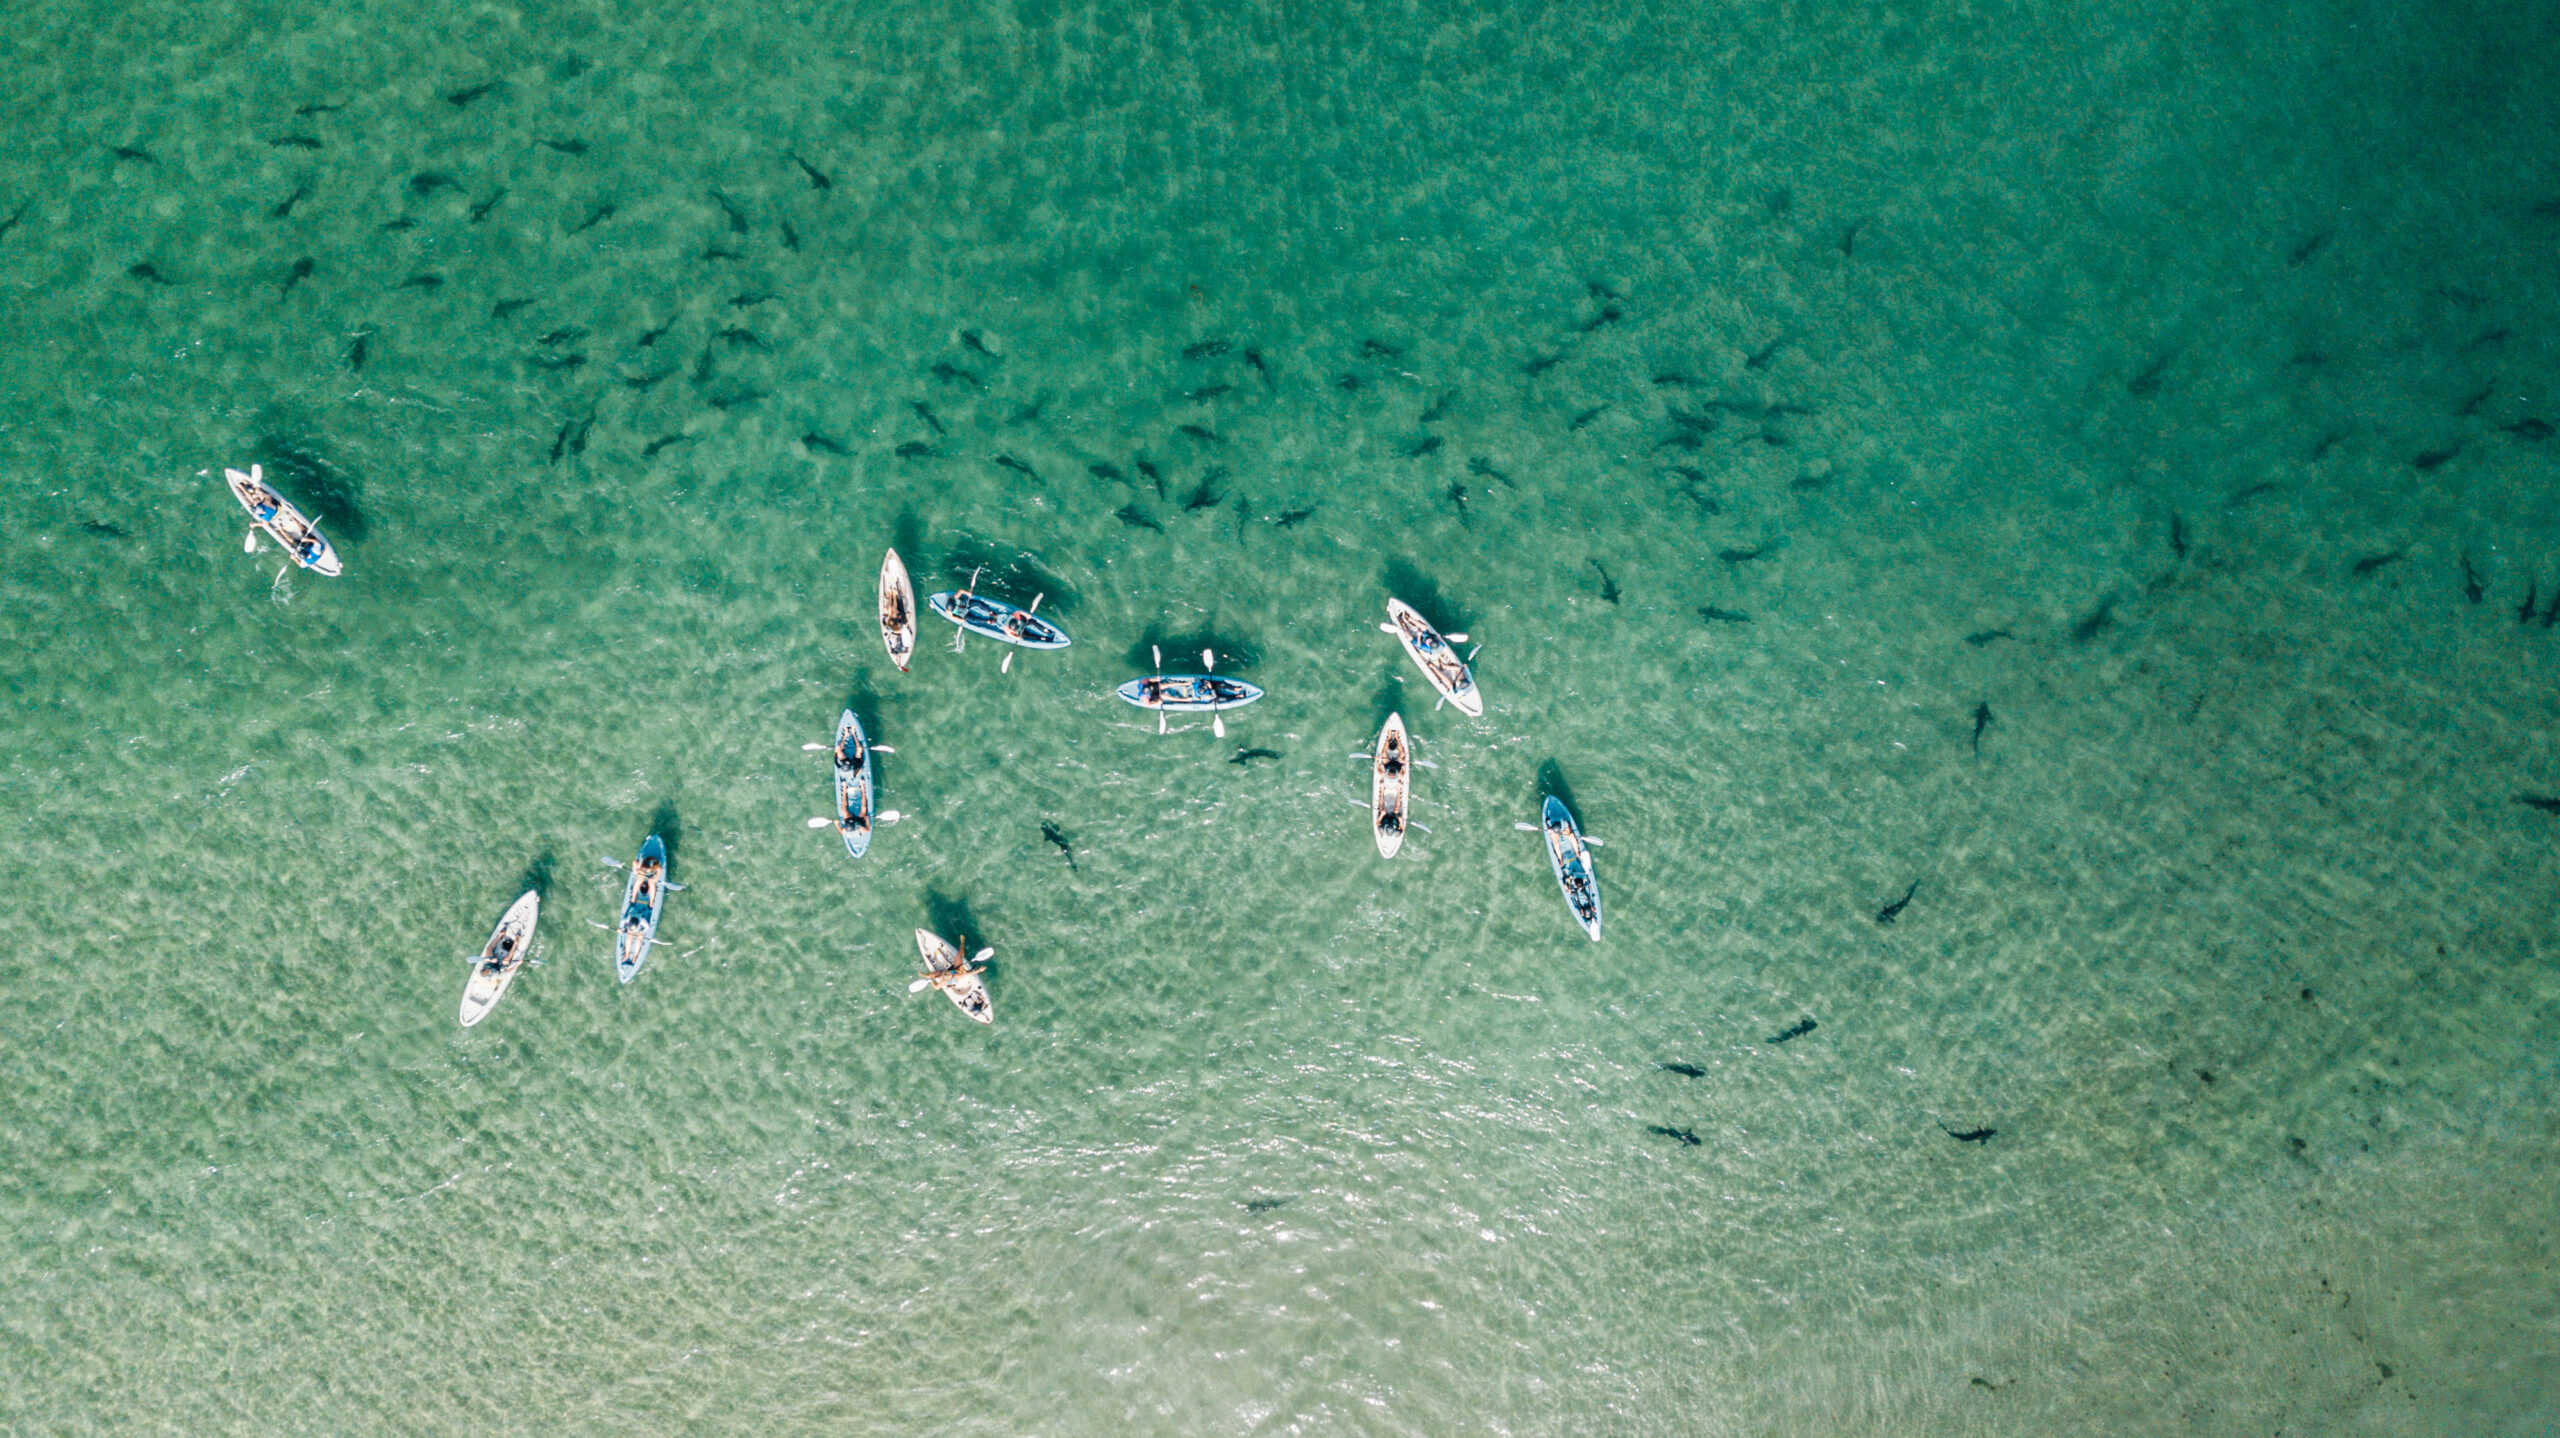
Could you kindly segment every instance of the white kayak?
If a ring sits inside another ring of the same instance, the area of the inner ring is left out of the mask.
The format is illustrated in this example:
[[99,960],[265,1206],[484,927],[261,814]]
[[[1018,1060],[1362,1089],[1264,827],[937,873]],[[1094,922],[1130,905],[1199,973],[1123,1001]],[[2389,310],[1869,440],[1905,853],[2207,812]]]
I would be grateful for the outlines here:
[[991,1000],[983,980],[984,965],[994,952],[992,947],[981,950],[974,960],[966,959],[958,948],[927,930],[916,930],[917,941],[927,972],[909,986],[912,993],[930,987],[942,990],[967,1016],[984,1025],[992,1022]]
[[1029,610],[965,590],[933,594],[927,602],[934,611],[966,631],[1025,648],[1044,650],[1065,649],[1072,642],[1064,630]]
[[1566,805],[1552,794],[1544,800],[1541,828],[1556,876],[1573,916],[1593,942],[1600,940],[1602,919],[1601,902],[1587,845]]
[[460,1008],[460,1023],[466,1028],[477,1024],[495,1006],[529,956],[539,911],[540,893],[529,889],[507,909],[480,954],[476,955]]
[[915,595],[909,575],[899,556],[893,549],[886,551],[879,577],[879,625],[887,652],[901,672],[907,672],[917,637]]
[[1400,713],[1393,713],[1383,727],[1372,756],[1373,776],[1371,807],[1374,837],[1382,858],[1395,857],[1405,836],[1410,797],[1411,755],[1406,729]]
[[841,713],[832,750],[836,803],[836,824],[851,857],[860,858],[866,853],[874,831],[876,791],[869,744],[855,712],[849,706]]
[[669,883],[666,850],[660,837],[653,834],[645,840],[632,864],[622,913],[617,926],[616,963],[619,980],[627,985],[636,977],[655,941],[667,892],[682,886]]
[[255,548],[255,532],[264,532],[280,546],[297,565],[328,578],[342,574],[342,566],[332,546],[309,519],[264,481],[262,466],[254,463],[248,473],[226,468],[225,477],[232,493],[249,513],[254,527],[248,547]]
[[1157,675],[1126,681],[1114,691],[1122,700],[1143,709],[1173,712],[1224,711],[1250,704],[1265,696],[1263,689],[1247,682],[1218,675]]
[[1380,627],[1398,638],[1405,650],[1447,702],[1469,717],[1481,717],[1483,705],[1468,665],[1456,655],[1449,642],[1413,608],[1402,601],[1390,597],[1387,607],[1390,623]]
[[[1214,673],[1215,650],[1203,649],[1201,657],[1205,672],[1198,674],[1157,674],[1127,681],[1115,689],[1116,696],[1137,707],[1159,713],[1158,734],[1166,732],[1165,715],[1172,712],[1210,712],[1213,732],[1222,738],[1226,735],[1222,712],[1256,702],[1265,695],[1260,686]],[[1162,665],[1161,646],[1154,648],[1155,663]]]

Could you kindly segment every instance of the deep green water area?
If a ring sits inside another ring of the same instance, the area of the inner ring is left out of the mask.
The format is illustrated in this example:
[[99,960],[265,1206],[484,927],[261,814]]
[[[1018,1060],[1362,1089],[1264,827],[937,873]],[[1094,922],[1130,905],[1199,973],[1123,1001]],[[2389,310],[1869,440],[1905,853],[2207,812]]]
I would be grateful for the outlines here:
[[[2560,1421],[2560,811],[2560,638],[2560,9],[2529,3],[1811,4],[178,4],[39,2],[0,25],[0,1403],[7,1434],[1550,1435],[2548,1434]],[[893,544],[929,592],[967,580],[1059,620],[1075,646],[1014,657],[930,618],[911,673],[890,666],[873,623],[873,576]],[[321,519],[347,569],[325,580],[250,554],[221,470],[254,462]],[[1174,669],[1204,646],[1269,698],[1168,734],[1111,695],[1159,646]],[[860,862],[824,831],[829,727],[848,703],[872,726],[890,825]],[[657,831],[683,884],[638,982],[614,982],[609,870]],[[1441,707],[1378,623],[1397,594],[1479,646],[1480,721]],[[457,1026],[467,956],[526,885],[546,890],[538,957],[486,1023]],[[1564,795],[1596,838],[1605,938],[1577,931],[1530,833],[1542,793]],[[1425,761],[1404,854],[1376,857],[1359,750],[1400,710]],[[919,926],[995,948],[991,1029],[908,987]]]

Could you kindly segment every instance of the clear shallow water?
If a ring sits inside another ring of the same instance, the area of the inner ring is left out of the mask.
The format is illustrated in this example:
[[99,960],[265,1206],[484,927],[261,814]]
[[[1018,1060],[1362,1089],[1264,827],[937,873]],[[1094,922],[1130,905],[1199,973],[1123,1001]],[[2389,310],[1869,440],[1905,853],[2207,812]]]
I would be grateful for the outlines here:
[[[2549,445],[2508,426],[2554,413],[2548,16],[2311,6],[2114,12],[1195,11],[38,12],[8,38],[1,253],[8,839],[0,1414],[27,1431],[1574,1432],[2544,1431],[2554,1413],[2552,827],[2513,796],[2557,792],[2551,634],[2513,609],[2560,591]],[[892,541],[932,589],[976,566],[1078,635],[1063,655],[925,652],[899,677],[870,626],[871,576]],[[1165,736],[1109,695],[1153,642],[1216,647],[1273,696],[1229,726]],[[262,455],[327,516],[349,576],[289,584],[244,554],[218,468]],[[798,821],[827,802],[819,740],[846,701],[872,715],[894,826],[860,865]],[[1484,721],[1431,712],[1375,620],[1391,585],[1483,640]],[[612,984],[603,867],[659,823],[685,883],[641,981]],[[1427,758],[1408,858],[1378,864],[1360,828],[1358,748],[1397,705]],[[480,1029],[454,1027],[464,954],[547,863],[543,957]],[[1580,940],[1520,819],[1559,781],[1598,836],[1609,940]],[[996,945],[992,1032],[905,988],[921,923]]]

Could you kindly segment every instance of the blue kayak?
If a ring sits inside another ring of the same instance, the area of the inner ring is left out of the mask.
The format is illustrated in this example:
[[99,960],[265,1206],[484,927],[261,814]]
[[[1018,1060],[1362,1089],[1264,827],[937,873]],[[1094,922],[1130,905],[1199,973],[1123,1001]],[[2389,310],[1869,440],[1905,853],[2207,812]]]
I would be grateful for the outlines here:
[[1029,649],[1051,650],[1067,648],[1072,641],[1063,629],[1023,608],[968,591],[935,593],[926,601],[935,612],[967,631]]
[[1544,801],[1541,827],[1560,887],[1577,922],[1594,942],[1600,939],[1602,918],[1601,901],[1586,845],[1569,810],[1560,799],[1550,795]]
[[1263,689],[1244,681],[1217,675],[1156,675],[1127,681],[1114,691],[1121,699],[1140,708],[1171,712],[1223,711],[1252,703],[1265,696]]
[[867,739],[853,710],[847,707],[840,716],[833,752],[838,827],[851,857],[860,858],[867,852],[874,826],[876,789]]
[[631,983],[643,965],[654,942],[668,889],[666,850],[661,838],[653,834],[646,839],[630,869],[623,911],[617,923],[617,972],[621,983]]

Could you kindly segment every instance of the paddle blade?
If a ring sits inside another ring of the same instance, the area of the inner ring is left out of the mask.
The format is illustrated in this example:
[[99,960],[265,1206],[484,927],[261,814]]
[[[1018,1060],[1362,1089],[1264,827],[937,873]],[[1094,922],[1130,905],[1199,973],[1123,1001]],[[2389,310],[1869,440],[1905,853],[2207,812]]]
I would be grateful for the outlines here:
[[813,817],[807,820],[807,827],[812,830],[825,828],[837,823],[832,818],[822,817]]
[[1538,832],[1540,826],[1524,822],[1515,822],[1514,829],[1530,832]]
[[882,825],[897,823],[904,817],[900,811],[893,810],[882,811],[875,816],[875,823]]
[[1584,836],[1583,841],[1584,844],[1591,847],[1603,847],[1604,843],[1600,839]]
[[867,746],[871,752],[894,754],[896,752],[893,748],[883,745],[874,744]]
[[1468,633],[1458,632],[1444,635],[1444,639],[1451,643],[1464,643],[1469,641]]
[[1213,734],[1222,740],[1226,735],[1222,718],[1213,714]]
[[1151,646],[1151,652],[1154,666],[1157,670],[1162,671],[1162,662],[1160,645]]
[[1000,673],[1009,673],[1010,664],[1014,656],[1010,651],[1004,656],[1000,666]]
[[244,538],[244,553],[256,553],[258,546],[257,532],[252,528]]
[[1036,614],[1038,608],[1045,596],[1045,591],[1037,594],[1026,612],[1032,614]]
[[1159,735],[1163,735],[1167,732],[1166,723],[1166,714],[1164,710],[1159,708],[1158,712],[1159,718]]
[[991,946],[983,949],[978,953],[973,961],[974,964],[982,966],[992,959],[995,951]]
[[920,992],[931,986],[931,978],[920,978],[911,982],[908,990],[911,994]]
[[1391,636],[1399,635],[1399,631],[1395,625],[1387,623],[1381,623],[1378,627],[1380,631]]
[[1464,661],[1466,663],[1471,663],[1476,654],[1480,652],[1482,645],[1477,645],[1470,649]]
[[1202,652],[1202,660],[1205,671],[1214,671],[1215,657],[1213,650],[1204,648]]
[[815,752],[828,750],[832,745],[810,742],[800,746],[803,752]]

